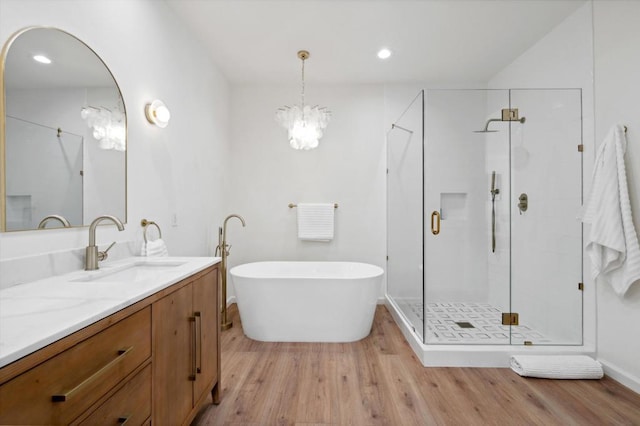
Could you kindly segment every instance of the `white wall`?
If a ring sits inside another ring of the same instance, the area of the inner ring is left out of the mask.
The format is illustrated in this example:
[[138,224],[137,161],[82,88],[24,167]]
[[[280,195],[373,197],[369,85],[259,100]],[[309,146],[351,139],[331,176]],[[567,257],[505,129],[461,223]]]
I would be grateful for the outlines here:
[[[81,1],[77,0],[0,0],[0,40],[6,40],[19,29],[35,25],[53,26],[69,32],[88,44],[108,65],[122,92],[128,115],[127,225],[125,232],[118,232],[113,226],[101,227],[96,238],[101,247],[113,241],[141,240],[140,219],[145,218],[158,221],[172,255],[210,255],[215,245],[213,230],[223,217],[224,181],[228,144],[228,83],[211,61],[202,55],[203,50],[163,3],[150,0]],[[0,234],[0,259],[5,259],[87,246],[87,228],[79,229],[20,232]],[[166,129],[151,126],[144,117],[144,105],[156,98],[162,99],[171,110],[172,120]],[[177,215],[178,227],[172,227],[170,218]]]
[[[246,219],[246,229],[234,220],[228,223],[227,242],[233,245],[228,267],[247,262],[269,260],[331,260],[360,261],[385,267],[385,143],[383,123],[384,98],[382,86],[319,86],[307,83],[306,98],[308,103],[326,106],[332,111],[332,117],[318,148],[310,151],[298,151],[289,147],[287,133],[274,119],[276,109],[283,105],[290,105],[299,100],[299,87],[239,86],[233,88],[231,114],[232,141],[229,183],[231,190],[224,214],[238,213]],[[287,208],[288,203],[319,202],[339,203],[339,208],[335,212],[335,237],[330,243],[298,241],[296,231],[296,210]]]
[[[634,221],[636,232],[640,232],[640,88],[638,81],[640,73],[640,58],[637,53],[640,42],[640,28],[637,23],[640,12],[640,1],[594,1],[594,27],[596,142],[600,143],[612,125],[619,122],[628,126],[628,147],[625,161]],[[598,305],[598,357],[605,364],[607,372],[640,392],[640,341],[636,327],[640,322],[640,283],[636,282],[629,290],[624,298],[617,297],[608,285],[597,283]]]

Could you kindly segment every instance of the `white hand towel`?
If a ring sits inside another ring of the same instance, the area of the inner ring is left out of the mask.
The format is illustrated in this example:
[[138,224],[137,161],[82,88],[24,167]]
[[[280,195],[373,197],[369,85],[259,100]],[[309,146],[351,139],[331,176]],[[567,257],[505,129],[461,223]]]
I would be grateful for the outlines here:
[[511,369],[521,376],[554,379],[598,379],[602,378],[604,374],[601,364],[597,361],[585,355],[513,355],[510,359]]
[[322,241],[327,242],[333,239],[334,233],[334,204],[324,203],[305,203],[297,205],[297,210],[298,238],[302,240],[315,241]]
[[141,255],[149,257],[164,257],[168,256],[168,251],[166,245],[162,239],[158,239],[153,241],[148,241],[142,245]]
[[591,274],[594,279],[599,276],[611,285],[616,293],[622,297],[633,283],[640,279],[640,249],[632,218],[624,160],[627,143],[623,125],[616,125],[611,130],[599,148],[594,167],[591,194],[585,206],[583,222],[591,224],[586,251],[591,260],[592,266]]

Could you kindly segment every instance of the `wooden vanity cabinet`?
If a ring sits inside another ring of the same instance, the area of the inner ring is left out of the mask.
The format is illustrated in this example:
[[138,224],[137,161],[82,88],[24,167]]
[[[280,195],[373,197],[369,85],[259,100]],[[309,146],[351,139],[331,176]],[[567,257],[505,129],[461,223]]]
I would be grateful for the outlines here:
[[195,416],[199,407],[208,397],[208,393],[212,392],[214,402],[218,403],[218,383],[220,363],[219,352],[219,338],[218,271],[213,269],[197,277],[184,286],[161,299],[153,304],[153,375],[154,379],[153,396],[154,405],[152,419],[154,425],[172,425],[188,424]]
[[208,392],[212,392],[214,402],[218,402],[220,366],[218,284],[218,267],[212,266],[10,364],[0,368],[0,424],[24,425],[45,424],[133,424],[176,425],[189,424],[202,404],[208,399]]

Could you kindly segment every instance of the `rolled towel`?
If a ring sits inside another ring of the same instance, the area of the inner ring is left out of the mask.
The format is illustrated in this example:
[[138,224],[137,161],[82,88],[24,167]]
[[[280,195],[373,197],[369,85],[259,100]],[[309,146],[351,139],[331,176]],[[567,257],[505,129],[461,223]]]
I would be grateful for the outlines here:
[[604,375],[602,365],[597,361],[585,355],[513,355],[510,359],[511,369],[521,376],[528,377],[555,379],[601,379]]
[[158,239],[153,241],[148,241],[142,244],[141,256],[154,257],[164,257],[168,256],[168,251],[166,245],[162,239]]

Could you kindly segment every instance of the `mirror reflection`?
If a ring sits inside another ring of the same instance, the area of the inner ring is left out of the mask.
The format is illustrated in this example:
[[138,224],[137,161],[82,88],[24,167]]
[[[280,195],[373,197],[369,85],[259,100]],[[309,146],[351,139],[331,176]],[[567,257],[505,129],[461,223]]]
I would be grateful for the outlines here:
[[[86,225],[95,217],[106,214],[126,218],[126,113],[121,93],[112,75],[104,63],[87,45],[64,31],[50,28],[29,28],[8,41],[3,51],[4,73],[1,77],[5,104],[3,117],[4,131],[0,138],[4,151],[2,214],[2,231],[10,231]],[[52,220],[42,227],[42,220],[51,215],[61,217],[68,222]]]

